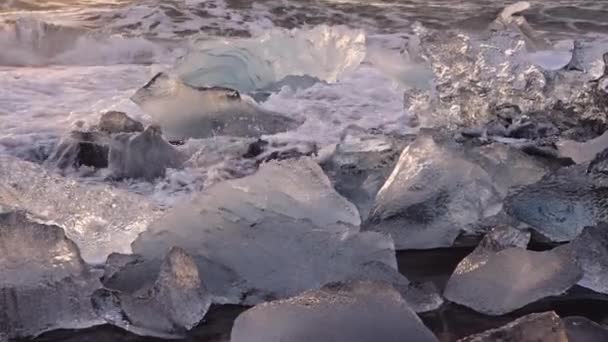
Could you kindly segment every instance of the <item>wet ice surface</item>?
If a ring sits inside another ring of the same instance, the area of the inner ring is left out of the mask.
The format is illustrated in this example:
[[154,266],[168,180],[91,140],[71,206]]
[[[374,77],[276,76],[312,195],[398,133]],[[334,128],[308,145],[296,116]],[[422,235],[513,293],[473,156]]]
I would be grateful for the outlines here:
[[0,159],[0,201],[5,204],[27,210],[38,217],[60,225],[65,229],[67,236],[77,244],[85,261],[92,263],[102,263],[111,252],[131,252],[130,244],[160,212],[156,206],[144,197],[104,184],[89,184],[70,177],[64,177],[41,166],[3,155]]
[[444,294],[445,298],[451,301],[471,308],[476,311],[490,315],[499,315],[508,313],[545,297],[560,295],[573,286],[582,276],[582,272],[571,254],[553,250],[542,252],[529,251],[525,249],[529,238],[529,233],[520,232],[510,227],[498,227],[486,235],[478,247],[468,256],[460,262],[447,284]]
[[68,239],[60,227],[40,224],[30,219],[24,211],[0,211],[0,294],[0,325],[2,332],[10,338],[29,336],[35,336],[46,331],[61,328],[85,328],[102,323],[94,312],[90,300],[90,295],[101,285],[95,274],[91,273],[81,257],[76,244]]
[[153,283],[136,284],[137,282],[123,285],[133,286],[140,285],[141,287],[135,290],[121,286],[114,286],[111,290],[105,289],[96,291],[91,299],[98,315],[109,323],[141,335],[173,338],[181,336],[203,319],[211,303],[211,297],[206,288],[194,260],[189,255],[179,248],[173,248],[169,252],[160,266],[157,277]]
[[421,341],[438,341],[435,337],[423,324],[407,304],[395,290],[382,284],[370,282],[356,282],[347,284],[338,283],[329,285],[319,290],[309,291],[293,298],[261,304],[256,306],[240,315],[235,322],[231,335],[231,341],[238,342],[311,341],[397,341],[402,340]]
[[[238,180],[226,181],[213,186],[190,203],[176,206],[154,224],[133,243],[133,251],[149,259],[158,258],[172,246],[178,246],[192,253],[198,264],[201,274],[213,276],[207,260],[224,265],[236,273],[239,283],[224,287],[221,293],[213,293],[225,301],[240,303],[258,303],[264,300],[289,297],[309,288],[317,288],[329,282],[344,280],[369,279],[393,282],[405,292],[409,291],[407,279],[397,274],[392,240],[387,236],[371,232],[359,232],[360,217],[355,206],[335,192],[320,167],[312,159],[304,158],[297,161],[271,162],[264,164],[256,174]],[[231,292],[236,288],[242,292],[236,299]],[[426,305],[422,299],[419,310],[426,311]],[[438,299],[432,296],[428,299],[437,304]]]

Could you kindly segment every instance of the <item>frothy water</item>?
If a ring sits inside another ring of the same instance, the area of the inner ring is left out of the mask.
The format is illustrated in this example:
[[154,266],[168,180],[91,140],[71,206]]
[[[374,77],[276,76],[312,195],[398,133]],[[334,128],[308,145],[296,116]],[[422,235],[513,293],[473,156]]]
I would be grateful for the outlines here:
[[[273,93],[261,105],[264,109],[279,112],[291,118],[306,120],[295,130],[275,135],[270,139],[298,142],[316,142],[321,149],[337,142],[346,126],[355,125],[389,132],[408,133],[412,113],[403,110],[403,89],[428,85],[429,71],[419,66],[420,61],[405,58],[399,51],[409,39],[415,22],[435,31],[457,28],[475,32],[485,29],[505,4],[489,0],[450,1],[395,0],[377,1],[349,0],[257,0],[173,0],[169,1],[151,0],[9,0],[0,2],[0,102],[0,153],[40,162],[63,136],[76,127],[85,127],[96,122],[103,111],[120,110],[147,124],[154,121],[129,99],[133,93],[159,71],[170,70],[179,58],[206,41],[260,36],[276,28],[314,29],[320,25],[346,25],[365,34],[366,58],[360,66],[341,75],[330,83],[322,82],[298,89],[285,87]],[[590,0],[533,1],[526,17],[535,30],[550,40],[575,37],[591,40],[608,32],[608,4]],[[197,191],[213,182],[219,171],[206,164],[179,170],[171,170],[166,178],[155,183],[132,182],[116,184],[149,195],[162,204],[171,205],[185,194]],[[209,141],[194,140],[181,148],[189,156],[202,148],[210,148]],[[222,168],[234,156],[227,152]]]

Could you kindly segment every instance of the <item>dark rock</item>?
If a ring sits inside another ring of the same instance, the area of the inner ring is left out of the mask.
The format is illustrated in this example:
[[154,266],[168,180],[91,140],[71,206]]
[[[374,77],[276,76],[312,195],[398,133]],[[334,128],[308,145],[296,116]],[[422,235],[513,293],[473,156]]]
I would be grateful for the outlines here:
[[281,160],[298,158],[306,156],[313,156],[317,155],[318,149],[316,144],[311,142],[295,143],[270,142],[262,139],[259,139],[249,145],[246,153],[242,155],[243,158],[250,159],[255,159],[258,163],[273,160]]
[[117,133],[123,133],[142,132],[144,128],[143,124],[133,119],[127,115],[123,112],[114,111],[110,111],[102,114],[98,126],[98,130],[112,134]]

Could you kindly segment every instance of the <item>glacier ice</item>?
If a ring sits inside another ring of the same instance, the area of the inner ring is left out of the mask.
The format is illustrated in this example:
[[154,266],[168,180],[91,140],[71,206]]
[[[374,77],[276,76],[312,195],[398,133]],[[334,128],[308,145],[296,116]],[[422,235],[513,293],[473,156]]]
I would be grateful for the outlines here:
[[478,312],[489,315],[502,315],[523,307],[528,304],[546,297],[559,295],[565,292],[581,278],[582,271],[570,254],[566,252],[553,250],[542,252],[529,251],[523,248],[528,242],[530,235],[509,227],[501,227],[486,235],[481,243],[474,252],[461,261],[447,283],[444,294],[445,298],[453,302],[466,306]]
[[190,53],[183,57],[174,70],[186,83],[194,86],[212,87],[216,86],[234,89],[245,93],[269,87],[289,76],[310,76],[329,82],[336,82],[341,75],[358,67],[365,57],[366,51],[366,38],[363,31],[340,26],[320,25],[310,29],[299,29],[287,30],[277,28],[269,31],[258,37],[242,39],[225,39],[207,40],[195,43]]
[[300,125],[300,121],[271,111],[265,110],[256,104],[253,99],[229,88],[211,87],[194,87],[187,84],[173,76],[166,73],[159,73],[133,95],[130,99],[137,104],[160,125],[170,140],[183,140],[187,138],[203,138],[221,135],[244,137],[258,137],[264,134],[273,134],[290,130]]
[[565,342],[569,341],[567,333],[566,326],[555,312],[551,311],[552,312],[535,313],[524,316],[516,320],[498,328],[490,330],[458,340],[458,342],[488,342],[503,341],[532,342],[544,341],[549,342]]
[[559,247],[569,250],[572,255],[576,258],[584,273],[582,278],[578,284],[585,287],[600,293],[608,294],[608,224],[601,223],[594,227],[588,227],[584,228],[581,234],[573,240],[570,244]]
[[97,276],[92,273],[82,259],[75,243],[68,239],[62,229],[57,226],[37,223],[22,211],[1,211],[0,216],[0,330],[10,338],[35,336],[43,332],[56,329],[77,329],[98,325],[103,323],[96,315],[91,305],[90,295],[101,286]]
[[323,160],[321,164],[324,170],[328,175],[337,191],[356,205],[361,215],[362,220],[366,219],[375,199],[376,195],[390,174],[396,163],[399,155],[409,141],[404,137],[394,137],[367,131],[359,127],[352,126],[346,129],[343,133],[340,141],[331,155]]
[[[521,15],[513,15],[526,8],[516,6],[505,9],[488,31],[480,35],[474,35],[456,30],[429,30],[419,25],[415,27],[415,38],[419,42],[417,50],[420,58],[427,60],[435,76],[435,86],[433,91],[422,92],[426,96],[417,96],[417,101],[406,101],[406,109],[416,109],[422,126],[469,126],[486,122],[491,119],[491,108],[506,103],[517,105],[525,113],[547,110],[560,104],[577,102],[575,110],[591,116],[596,107],[602,108],[601,89],[594,80],[601,76],[603,70],[602,55],[606,47],[605,43],[594,43],[566,41],[553,44],[540,38]],[[413,97],[406,91],[406,98]]]
[[556,242],[570,241],[580,234],[583,228],[587,226],[594,226],[605,220],[608,209],[605,202],[606,190],[606,177],[592,173],[587,173],[584,165],[577,165],[557,170],[544,176],[540,181],[533,184],[513,189],[505,200],[505,209],[510,216],[530,226],[544,237]]
[[172,248],[160,266],[156,278],[151,282],[147,279],[140,279],[134,283],[120,283],[114,282],[115,288],[97,290],[92,297],[92,302],[97,313],[109,323],[141,335],[173,338],[180,337],[188,330],[192,328],[202,320],[211,303],[211,298],[202,280],[195,262],[186,252],[179,248]]
[[394,169],[376,196],[374,205],[367,220],[363,226],[364,230],[387,232],[391,234],[398,249],[424,249],[450,246],[461,232],[474,233],[481,221],[499,213],[502,207],[502,200],[511,186],[533,183],[549,170],[544,165],[514,148],[500,144],[495,144],[479,147],[465,147],[463,153],[449,143],[435,142],[433,137],[422,134],[402,151]]
[[123,112],[113,111],[109,111],[102,114],[98,123],[97,128],[101,131],[112,134],[119,133],[127,133],[142,132],[144,131],[144,127],[142,123],[133,119]]
[[244,312],[236,319],[231,334],[231,342],[271,342],[288,341],[292,342],[321,341],[347,342],[354,341],[366,342],[377,341],[438,341],[396,291],[389,285],[371,282],[351,282],[330,284],[318,290],[307,291],[295,297],[261,304]]
[[183,158],[177,150],[163,139],[161,131],[158,126],[150,125],[143,132],[134,134],[126,133],[119,134],[113,137],[111,147],[109,151],[108,160],[110,170],[114,178],[141,178],[150,181],[160,177],[164,177],[167,168],[180,168],[183,162]]
[[561,318],[566,328],[569,342],[585,342],[608,341],[608,329],[606,326],[598,324],[584,317],[576,316]]
[[142,196],[111,187],[107,185],[81,183],[75,179],[60,176],[38,165],[6,156],[0,156],[0,201],[9,206],[24,209],[41,218],[58,224],[64,228],[67,236],[77,244],[84,260],[90,263],[103,263],[108,255],[113,252],[131,253],[130,244],[149,223],[161,214],[157,206]]
[[[359,232],[360,218],[355,206],[336,193],[320,167],[310,158],[281,162],[274,161],[263,164],[256,174],[240,179],[222,182],[211,187],[190,202],[175,206],[142,233],[132,245],[134,252],[149,260],[157,259],[172,246],[182,247],[196,259],[202,275],[218,272],[208,270],[210,264],[219,264],[235,272],[242,281],[225,287],[213,295],[220,298],[233,298],[233,294],[225,293],[233,287],[242,289],[242,296],[236,301],[249,304],[271,299],[288,297],[308,289],[314,289],[332,281],[370,279],[399,283],[404,293],[408,281],[397,273],[393,242],[390,237],[372,232]],[[434,303],[417,303],[419,310],[425,310]],[[431,295],[429,301],[438,301]],[[201,263],[201,259],[212,262]]]

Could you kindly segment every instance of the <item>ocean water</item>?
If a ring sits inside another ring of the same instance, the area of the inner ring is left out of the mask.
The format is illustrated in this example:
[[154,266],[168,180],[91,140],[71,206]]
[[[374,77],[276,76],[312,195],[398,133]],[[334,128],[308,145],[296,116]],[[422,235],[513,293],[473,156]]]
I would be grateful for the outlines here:
[[[365,32],[367,48],[367,59],[356,69],[341,76],[338,82],[297,90],[284,89],[271,95],[261,106],[306,121],[297,131],[280,134],[277,138],[288,141],[313,141],[322,148],[338,141],[342,130],[351,124],[403,133],[411,129],[407,124],[409,114],[403,110],[403,86],[392,77],[405,67],[402,60],[394,57],[412,31],[415,21],[433,30],[460,28],[472,32],[482,31],[510,1],[478,0],[225,0],[0,0],[0,153],[40,162],[60,139],[72,129],[95,123],[103,111],[120,110],[149,125],[153,120],[128,98],[157,72],[168,69],[198,41],[223,37],[256,37],[277,28],[308,29],[321,25],[344,25]],[[608,34],[608,2],[593,0],[535,0],[525,16],[536,31],[552,40],[567,37],[585,37],[592,39]],[[168,206],[226,176],[220,150],[216,163],[191,163],[185,170],[171,170],[166,178],[152,183],[130,181],[114,185],[151,196],[161,205]],[[201,150],[215,150],[221,148],[208,141],[191,141],[181,149],[192,155]]]

